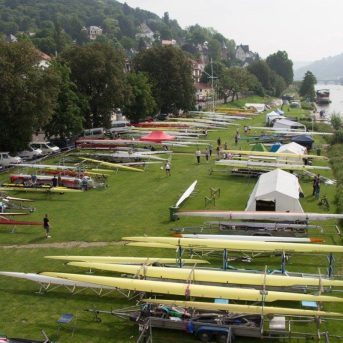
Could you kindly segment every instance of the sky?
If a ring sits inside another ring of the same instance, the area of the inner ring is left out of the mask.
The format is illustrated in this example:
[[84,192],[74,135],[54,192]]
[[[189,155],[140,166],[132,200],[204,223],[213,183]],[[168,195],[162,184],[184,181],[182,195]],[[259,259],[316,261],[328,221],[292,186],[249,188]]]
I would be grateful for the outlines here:
[[226,37],[234,40],[238,46],[240,44],[249,45],[251,51],[257,52],[263,58],[279,50],[286,50],[290,59],[296,62],[309,62],[343,53],[343,0],[125,0],[119,2],[125,2],[132,7],[138,7],[155,13],[162,17],[164,12],[169,12],[170,19],[176,19],[182,28],[196,24],[206,27],[212,27]]

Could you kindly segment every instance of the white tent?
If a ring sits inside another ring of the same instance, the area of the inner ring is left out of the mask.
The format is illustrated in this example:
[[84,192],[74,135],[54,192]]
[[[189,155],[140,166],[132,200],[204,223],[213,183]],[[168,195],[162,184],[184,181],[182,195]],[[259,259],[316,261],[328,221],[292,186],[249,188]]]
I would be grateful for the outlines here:
[[302,124],[297,122],[286,119],[283,119],[276,121],[273,126],[275,128],[282,130],[291,130],[295,129],[299,130],[306,131],[306,129],[305,125]]
[[287,117],[285,117],[274,111],[271,112],[266,114],[266,125],[270,126],[277,120],[285,119]]
[[299,201],[299,193],[301,190],[298,179],[295,175],[291,174],[280,169],[276,169],[270,172],[262,174],[259,178],[251,194],[247,204],[246,211],[261,211],[304,212]]
[[245,106],[247,108],[253,108],[259,113],[263,112],[264,111],[266,107],[265,104],[257,103],[246,103]]
[[292,142],[281,146],[277,151],[279,153],[288,153],[300,155],[304,155],[307,153],[307,149],[298,143]]

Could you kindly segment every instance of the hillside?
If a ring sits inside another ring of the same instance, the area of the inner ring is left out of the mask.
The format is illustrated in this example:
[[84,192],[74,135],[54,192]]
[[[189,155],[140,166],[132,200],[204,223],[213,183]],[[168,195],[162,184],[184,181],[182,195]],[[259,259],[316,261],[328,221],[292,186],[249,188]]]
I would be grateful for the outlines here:
[[306,72],[306,71],[310,70],[314,74],[318,80],[334,80],[343,78],[343,53],[337,56],[329,57],[325,58],[314,62],[310,64],[295,70],[295,80],[301,80]]
[[[0,32],[8,39],[29,39],[42,51],[48,54],[53,55],[62,51],[67,47],[73,44],[84,44],[93,40],[106,41],[116,46],[122,47],[129,55],[154,44],[161,44],[162,40],[168,41],[168,44],[176,44],[196,58],[201,55],[214,60],[222,60],[230,64],[234,58],[235,48],[235,42],[225,37],[212,29],[204,28],[198,25],[191,26],[185,30],[181,28],[176,20],[171,19],[167,13],[161,18],[155,14],[138,8],[132,8],[125,4],[120,3],[114,0],[19,0],[0,0]],[[94,26],[96,30],[92,38],[91,30]]]

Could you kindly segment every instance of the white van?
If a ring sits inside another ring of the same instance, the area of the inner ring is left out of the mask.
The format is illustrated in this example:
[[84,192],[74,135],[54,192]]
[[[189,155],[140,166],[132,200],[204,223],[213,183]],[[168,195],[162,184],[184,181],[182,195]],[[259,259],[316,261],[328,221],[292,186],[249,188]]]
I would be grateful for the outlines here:
[[40,149],[33,149],[32,147],[28,146],[27,149],[24,150],[18,153],[18,156],[22,158],[23,159],[30,160],[41,157],[43,154],[42,150]]
[[107,131],[112,135],[114,135],[124,133],[126,133],[132,128],[128,125],[130,124],[128,121],[124,120],[117,121],[115,120],[111,122],[111,128]]
[[22,163],[22,159],[19,157],[13,157],[9,155],[9,152],[0,152],[0,166],[4,168],[7,167],[8,167],[13,164],[17,164]]
[[60,152],[60,148],[54,145],[49,142],[32,142],[28,145],[33,149],[39,149],[42,151],[43,155],[56,153]]

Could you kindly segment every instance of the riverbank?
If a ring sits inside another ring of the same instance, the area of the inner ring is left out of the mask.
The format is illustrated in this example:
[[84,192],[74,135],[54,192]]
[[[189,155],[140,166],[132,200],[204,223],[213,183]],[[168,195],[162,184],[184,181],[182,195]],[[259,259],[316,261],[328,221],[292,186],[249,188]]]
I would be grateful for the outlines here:
[[[183,209],[205,209],[205,197],[209,195],[210,188],[220,188],[221,193],[215,205],[209,205],[206,209],[219,209],[243,210],[251,192],[255,185],[257,179],[237,177],[230,174],[220,174],[209,175],[209,170],[214,164],[214,157],[207,163],[203,157],[198,165],[194,154],[195,148],[176,148],[172,160],[172,174],[169,178],[158,164],[149,166],[144,173],[133,173],[121,171],[108,177],[108,188],[80,193],[48,196],[37,194],[27,195],[35,200],[34,206],[38,209],[32,215],[32,220],[41,221],[45,213],[49,214],[52,226],[51,234],[52,238],[47,242],[42,228],[17,228],[16,233],[12,235],[7,228],[0,228],[0,270],[26,272],[58,271],[76,273],[82,272],[79,268],[66,266],[61,262],[45,259],[46,255],[89,255],[148,256],[175,257],[175,252],[164,249],[149,250],[142,248],[128,247],[114,243],[120,241],[121,237],[139,235],[169,236],[171,228],[190,226],[197,226],[203,224],[203,219],[195,218],[183,218],[175,222],[169,222],[169,207],[175,204],[180,195],[194,180],[198,180],[197,192],[183,204]],[[120,342],[134,342],[137,337],[138,331],[134,324],[109,316],[103,316],[103,323],[95,323],[92,316],[83,310],[87,308],[108,309],[116,309],[133,305],[135,302],[129,301],[118,293],[100,297],[89,291],[76,295],[70,295],[64,288],[42,295],[36,294],[37,286],[29,282],[0,277],[0,294],[2,308],[0,314],[1,330],[12,336],[23,336],[39,338],[41,328],[61,343],[70,341],[70,333],[62,330],[57,336],[56,321],[62,313],[73,313],[78,317],[73,343],[95,342],[100,343],[111,341]],[[288,270],[317,273],[319,268],[324,274],[327,265],[326,256],[319,256],[313,264],[313,256],[293,255],[287,265]],[[305,178],[300,180],[305,197],[300,200],[304,210],[310,212],[326,212],[312,196],[312,181]],[[255,258],[251,263],[234,262],[236,267],[256,269],[264,269],[266,265],[271,269],[280,269],[280,256]],[[214,147],[218,138],[230,148],[236,147],[234,143],[234,137],[237,127],[233,126],[227,129],[211,131],[208,136]],[[194,342],[194,337],[181,334],[162,331],[156,334],[163,342]],[[317,229],[309,235],[324,237],[327,244],[338,243],[334,228],[335,222],[331,221],[325,226],[323,234]],[[241,134],[245,125],[254,126],[264,126],[265,113],[238,123]],[[322,192],[329,200],[330,204],[334,204],[335,194],[335,187],[323,185]],[[286,114],[295,117],[305,116],[306,111],[291,108]],[[246,102],[270,101],[272,99],[241,99],[233,105],[239,107]],[[101,245],[85,247],[62,245],[79,241]],[[343,312],[343,305],[325,304],[324,309]],[[325,322],[323,326],[333,333],[340,331],[333,322]],[[4,249],[5,245],[22,245],[35,244],[27,249]],[[252,148],[248,141],[240,141],[237,147],[246,150]],[[213,257],[209,259],[213,267],[222,265],[220,259]],[[316,144],[321,147],[326,143],[321,137]],[[8,175],[0,175],[2,182],[8,180]],[[252,130],[250,136],[262,131]],[[324,175],[333,176],[330,171]],[[100,273],[105,276],[111,273]],[[331,211],[336,212],[333,205]]]

